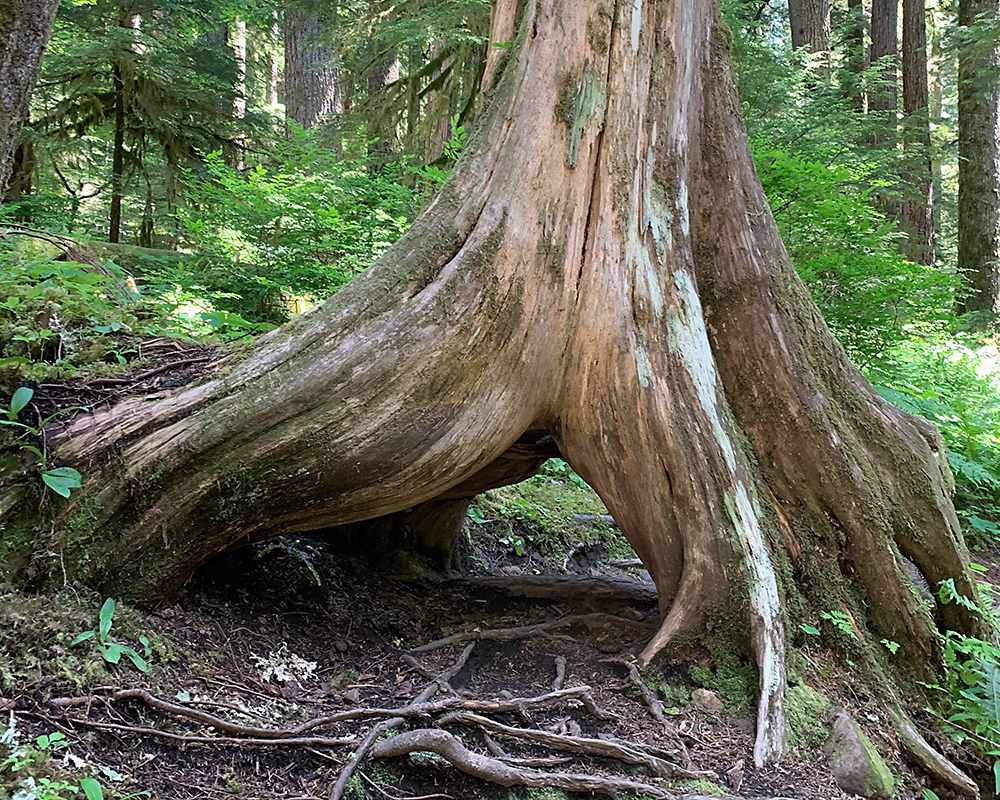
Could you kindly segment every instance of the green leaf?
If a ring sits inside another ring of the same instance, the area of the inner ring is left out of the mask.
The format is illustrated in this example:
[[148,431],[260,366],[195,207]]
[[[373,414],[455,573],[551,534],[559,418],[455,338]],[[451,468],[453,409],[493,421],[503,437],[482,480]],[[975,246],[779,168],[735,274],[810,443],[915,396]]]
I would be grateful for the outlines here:
[[108,597],[102,606],[99,613],[99,630],[101,640],[105,639],[108,635],[112,626],[115,609],[115,603],[113,598]]
[[70,497],[70,490],[82,487],[82,476],[76,469],[69,467],[60,467],[43,472],[42,477],[44,484],[58,494],[66,498]]
[[140,672],[146,673],[149,671],[149,667],[146,661],[131,647],[123,647],[123,652]]
[[148,659],[152,651],[151,648],[150,642],[147,636],[143,635],[140,635],[139,638],[140,643],[144,646],[144,656]]
[[92,630],[80,634],[74,638],[70,644],[70,646],[74,646],[84,641],[94,638],[96,632]]
[[11,400],[11,405],[8,414],[8,419],[15,420],[18,414],[31,400],[34,394],[33,390],[27,387],[20,387],[14,393]]
[[112,664],[118,664],[126,648],[120,644],[111,642],[113,643],[99,643],[99,649],[101,654],[105,661]]
[[927,788],[923,788],[923,795],[925,800],[940,800],[937,794],[933,791]]
[[799,627],[805,633],[814,636],[820,636],[821,634],[819,629],[809,624],[801,623]]
[[80,780],[80,788],[84,793],[87,800],[104,800],[103,790],[98,782],[92,778],[84,778]]
[[996,761],[993,765],[993,769],[995,784],[995,793],[1000,795],[1000,761]]

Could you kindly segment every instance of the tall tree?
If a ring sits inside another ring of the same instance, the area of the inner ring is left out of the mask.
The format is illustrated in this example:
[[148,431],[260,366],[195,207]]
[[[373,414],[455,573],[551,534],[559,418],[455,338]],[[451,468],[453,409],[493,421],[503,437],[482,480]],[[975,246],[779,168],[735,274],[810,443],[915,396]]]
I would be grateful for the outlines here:
[[908,258],[917,263],[928,265],[934,264],[933,178],[930,153],[931,142],[929,108],[929,90],[927,60],[927,25],[925,0],[903,0],[902,71],[904,145],[907,157],[906,173],[904,177],[904,203],[902,220],[907,239],[903,249]]
[[[966,293],[959,305],[960,311],[984,311],[1000,313],[1000,39],[988,33],[996,24],[1000,11],[999,0],[959,0],[959,25],[963,28],[964,38],[959,54],[958,112],[959,116],[958,262]],[[985,26],[987,35],[977,35]]]
[[825,61],[828,65],[831,46],[831,15],[830,0],[789,0],[788,4],[792,46],[796,49],[808,47],[811,53],[823,55]]
[[287,119],[295,121],[304,128],[311,128],[328,115],[342,111],[341,67],[336,53],[329,41],[331,27],[317,6],[301,0],[289,0],[284,6],[284,99]]
[[864,10],[863,0],[848,0],[848,13],[846,19],[846,28],[844,32],[845,68],[842,79],[845,95],[851,102],[852,107],[859,111],[865,110],[865,99],[863,77],[868,64],[868,55],[865,42],[868,19]]
[[[502,0],[494,9],[495,37],[510,47],[491,49],[484,113],[449,181],[405,235],[375,265],[322,305],[258,341],[241,359],[219,364],[201,382],[158,398],[131,398],[47,431],[51,463],[75,465],[88,477],[83,489],[45,520],[31,493],[32,473],[0,486],[0,519],[7,553],[61,554],[54,567],[152,601],[174,593],[206,557],[241,543],[460,500],[490,485],[519,480],[555,449],[598,491],[657,584],[662,615],[661,629],[639,658],[645,665],[681,632],[699,630],[713,617],[756,659],[760,675],[755,761],[780,758],[787,740],[784,709],[786,628],[831,608],[842,609],[861,642],[896,641],[909,658],[900,681],[933,678],[943,664],[938,628],[910,581],[904,559],[911,559],[935,589],[946,579],[970,602],[978,593],[951,499],[952,477],[935,427],[888,404],[873,391],[834,340],[787,259],[753,165],[730,68],[728,35],[713,0]],[[913,731],[879,659],[861,649],[853,669],[868,671],[917,753],[943,763]],[[962,605],[940,602],[939,624],[973,634],[982,623]],[[976,787],[952,767],[950,785],[972,795]]]
[[0,201],[12,170],[14,156],[21,127],[27,116],[31,94],[40,72],[42,56],[49,38],[59,0],[6,0],[0,7]]
[[874,64],[880,62],[884,65],[876,85],[870,88],[868,106],[870,111],[895,113],[898,101],[897,85],[898,25],[898,12],[899,0],[872,0],[871,21],[871,41],[870,62]]

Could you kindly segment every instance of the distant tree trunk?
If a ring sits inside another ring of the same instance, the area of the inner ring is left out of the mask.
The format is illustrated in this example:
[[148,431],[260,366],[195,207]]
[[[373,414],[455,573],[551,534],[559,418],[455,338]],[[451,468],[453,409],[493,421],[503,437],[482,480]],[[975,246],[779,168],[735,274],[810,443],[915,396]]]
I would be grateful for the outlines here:
[[[958,208],[958,264],[967,295],[959,303],[959,311],[987,311],[1000,314],[1000,81],[996,77],[1000,64],[1000,43],[971,42],[967,40],[959,51],[959,185]],[[1000,12],[999,0],[959,0],[959,25],[967,30],[979,17],[995,18]]]
[[[897,69],[896,58],[898,54],[898,8],[899,0],[873,0],[871,16],[871,46],[870,63],[874,64],[885,58],[887,62],[881,72],[879,84],[870,88],[868,106],[870,112],[895,112],[897,105]],[[888,141],[896,138],[887,132],[881,139]],[[886,124],[894,125],[894,117]]]
[[341,79],[341,67],[333,47],[324,42],[324,34],[329,35],[327,25],[318,11],[308,9],[293,2],[286,2],[284,10],[284,94],[286,118],[296,122],[306,129],[313,127],[327,115],[342,112]]
[[245,139],[242,128],[246,117],[247,103],[247,57],[246,22],[240,19],[236,19],[227,26],[227,38],[232,49],[237,69],[237,75],[234,89],[233,118],[237,126],[237,132],[233,142],[230,164],[234,169],[242,170],[244,165],[243,154]]
[[788,0],[792,45],[796,49],[808,46],[810,53],[823,54],[825,63],[829,67],[831,44],[831,17],[830,0]]
[[863,82],[864,73],[867,67],[868,52],[865,43],[865,36],[868,24],[862,0],[848,0],[848,13],[844,38],[846,54],[846,68],[842,74],[844,93],[856,110],[862,113],[865,109],[865,98]]
[[927,64],[927,33],[925,0],[903,0],[902,72],[904,144],[907,160],[904,191],[905,195],[902,220],[907,239],[902,251],[911,261],[931,266],[935,262],[933,204],[933,179],[930,156],[929,92]]
[[[399,140],[397,128],[397,113],[394,108],[385,113],[372,102],[371,111],[368,117],[369,134],[375,141],[368,151],[373,161],[373,165],[377,170],[383,163],[392,159],[399,151]],[[368,97],[375,97],[389,85],[399,80],[400,70],[399,60],[396,53],[390,52],[375,60],[370,67],[366,76]],[[380,47],[380,43],[376,42],[372,44],[376,50]]]
[[41,68],[41,60],[50,34],[59,0],[4,0],[0,5],[0,202],[12,170],[21,127],[27,117],[30,99]]
[[[943,28],[946,22],[941,18],[945,15],[933,5],[928,13],[928,24],[930,44],[930,52],[928,61],[929,115],[932,122],[941,120],[943,112],[943,98],[942,67],[944,60]],[[942,141],[933,141],[932,160],[933,190],[936,197],[942,197],[942,164],[940,152]]]
[[[278,105],[279,99],[279,94],[278,90],[280,74],[279,61],[277,54],[274,50],[269,48],[268,65],[269,70],[268,93],[268,105],[273,108]],[[272,47],[276,48],[281,45],[282,40],[277,11],[275,11],[271,32],[272,32]]]
[[[320,306],[257,340],[242,356],[213,365],[200,382],[170,393],[127,398],[48,426],[49,463],[77,466],[86,478],[82,490],[41,510],[38,475],[29,465],[0,484],[1,568],[33,569],[36,582],[65,573],[154,601],[173,595],[201,563],[217,553],[282,534],[362,521],[413,509],[419,530],[432,518],[457,528],[462,499],[488,485],[522,478],[546,447],[554,447],[602,498],[657,584],[662,626],[638,659],[645,666],[678,636],[706,629],[756,662],[759,671],[755,763],[779,759],[785,748],[786,647],[799,625],[835,611],[853,630],[851,670],[879,689],[881,703],[899,712],[895,681],[940,680],[943,658],[939,627],[983,634],[981,619],[960,604],[936,602],[936,622],[911,583],[905,559],[914,562],[935,592],[947,580],[970,602],[979,596],[950,494],[954,484],[938,430],[882,400],[843,353],[789,262],[754,167],[731,71],[728,34],[713,0],[503,0],[490,40],[513,42],[491,56],[486,109],[448,181],[411,228],[377,263]],[[898,674],[875,651],[881,638],[900,644]],[[952,788],[973,795],[976,787],[956,770]]]
[[121,64],[116,62],[112,69],[112,80],[114,104],[114,120],[111,189],[111,199],[108,240],[111,243],[118,243],[120,239],[123,190],[124,162],[125,97],[125,90]]

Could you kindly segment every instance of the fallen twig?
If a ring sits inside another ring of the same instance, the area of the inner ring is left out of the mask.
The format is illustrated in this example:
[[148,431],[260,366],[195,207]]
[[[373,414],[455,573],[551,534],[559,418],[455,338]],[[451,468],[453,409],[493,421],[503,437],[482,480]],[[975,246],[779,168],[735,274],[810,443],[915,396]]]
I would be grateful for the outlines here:
[[537,743],[556,749],[580,755],[590,755],[612,758],[631,764],[643,765],[653,775],[659,777],[679,777],[695,779],[701,778],[718,779],[714,772],[692,771],[623,743],[585,737],[564,735],[541,730],[512,727],[475,714],[457,712],[444,717],[437,723],[443,726],[454,723],[478,726],[492,732]]
[[599,793],[615,797],[621,792],[630,792],[659,800],[675,800],[673,795],[658,785],[637,781],[582,773],[546,772],[512,766],[495,759],[469,751],[459,739],[446,731],[435,729],[420,729],[399,734],[376,745],[373,752],[376,757],[387,758],[402,756],[413,752],[424,751],[436,753],[460,770],[481,779],[504,786],[522,785],[536,787],[551,787],[574,792]]
[[[338,777],[330,796],[330,800],[340,800],[354,772],[372,747],[384,732],[396,728],[404,722],[406,714],[390,718],[374,726],[358,746]],[[446,683],[456,676],[465,666],[475,646],[474,642],[467,645],[453,666],[443,673],[425,688],[412,703],[399,711],[405,711],[414,706],[426,703],[440,688],[437,680],[442,680]]]

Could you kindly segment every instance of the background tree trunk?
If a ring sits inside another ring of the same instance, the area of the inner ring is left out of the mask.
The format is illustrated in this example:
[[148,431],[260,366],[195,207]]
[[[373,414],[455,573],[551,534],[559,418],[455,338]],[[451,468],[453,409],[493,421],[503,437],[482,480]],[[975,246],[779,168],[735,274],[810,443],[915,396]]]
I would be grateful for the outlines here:
[[287,119],[295,121],[307,129],[314,126],[327,115],[342,112],[341,68],[333,47],[324,41],[323,36],[329,32],[325,27],[319,11],[293,2],[286,2],[284,10],[284,99]]
[[[960,312],[976,311],[1000,312],[1000,80],[996,78],[1000,65],[1000,44],[966,41],[959,51],[959,161],[958,224],[958,265],[967,294],[959,303]],[[981,16],[995,18],[1000,11],[998,0],[961,0],[959,4],[959,25],[967,29]]]
[[933,204],[933,179],[930,155],[929,89],[927,63],[927,33],[925,0],[903,0],[902,72],[904,145],[908,162],[905,191],[907,196],[904,202],[902,219],[907,238],[902,251],[911,261],[932,266],[935,262]]
[[808,47],[810,52],[816,54],[825,54],[825,62],[828,67],[831,47],[831,21],[830,0],[788,0],[792,45],[796,49]]
[[843,79],[845,93],[854,108],[859,111],[864,111],[866,105],[863,81],[864,73],[868,65],[868,53],[865,42],[865,34],[868,27],[868,19],[865,13],[862,0],[848,0],[848,11],[845,34],[846,68]]
[[887,59],[886,67],[881,72],[879,85],[869,88],[868,108],[871,112],[894,112],[897,107],[897,70],[896,57],[898,53],[898,10],[899,0],[872,0],[871,23],[871,40],[870,63],[874,64],[881,59]]
[[5,0],[0,9],[0,200],[10,176],[21,127],[27,116],[32,91],[39,75],[42,56],[49,37],[59,0]]
[[[601,496],[656,583],[663,621],[639,661],[648,663],[681,632],[697,632],[710,620],[759,664],[760,680],[755,760],[761,764],[783,753],[786,623],[814,619],[819,610],[844,612],[863,644],[884,638],[901,644],[911,672],[933,676],[942,665],[938,629],[910,582],[904,558],[911,559],[933,587],[948,578],[965,597],[976,598],[976,587],[950,496],[951,476],[936,428],[887,404],[871,389],[834,340],[788,260],[753,166],[729,62],[729,40],[712,0],[637,2],[530,0],[496,6],[492,41],[513,41],[505,63],[492,62],[482,121],[441,193],[381,260],[322,305],[257,341],[241,359],[217,364],[201,383],[156,400],[135,397],[48,431],[54,462],[78,466],[86,484],[52,519],[40,520],[30,476],[0,489],[0,517],[8,553],[35,554],[36,575],[48,566],[153,602],[173,595],[199,565],[216,553],[281,534],[359,522],[433,502],[460,500],[476,487],[530,473],[546,437]],[[938,606],[940,624],[969,633],[981,630],[978,618],[955,604]],[[870,646],[859,668],[879,678],[892,705],[892,684]],[[436,512],[454,519],[454,504]]]

